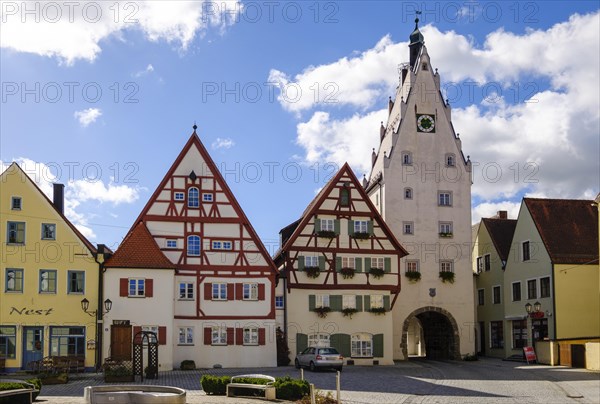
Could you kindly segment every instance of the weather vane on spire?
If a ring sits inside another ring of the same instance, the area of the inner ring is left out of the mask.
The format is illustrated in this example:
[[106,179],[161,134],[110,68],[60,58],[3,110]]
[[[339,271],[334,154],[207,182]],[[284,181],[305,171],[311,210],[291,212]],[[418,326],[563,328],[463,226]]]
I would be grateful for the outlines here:
[[422,14],[422,11],[418,10],[415,10],[416,17],[415,20],[416,28],[418,28],[419,16],[420,15]]

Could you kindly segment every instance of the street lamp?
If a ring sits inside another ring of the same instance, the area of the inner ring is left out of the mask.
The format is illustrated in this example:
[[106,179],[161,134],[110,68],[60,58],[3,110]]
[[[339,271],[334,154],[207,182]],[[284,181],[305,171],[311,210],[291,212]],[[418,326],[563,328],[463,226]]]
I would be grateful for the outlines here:
[[527,346],[533,346],[533,336],[532,317],[537,315],[541,310],[541,304],[537,300],[533,305],[530,303],[526,303],[525,307],[527,314]]
[[[85,298],[81,300],[81,307],[84,312],[93,317],[95,317],[98,313],[96,310],[92,311],[88,311],[89,307],[89,302],[87,298]],[[104,301],[104,309],[105,311],[101,313],[99,317],[101,318],[106,314],[112,309],[112,302],[109,298]]]

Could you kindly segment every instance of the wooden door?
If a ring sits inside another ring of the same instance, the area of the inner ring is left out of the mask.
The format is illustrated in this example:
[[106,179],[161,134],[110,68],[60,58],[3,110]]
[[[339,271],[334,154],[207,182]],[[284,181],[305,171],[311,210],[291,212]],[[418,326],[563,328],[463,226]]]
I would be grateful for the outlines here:
[[131,325],[111,325],[111,344],[110,357],[115,360],[131,360],[132,356],[132,329]]

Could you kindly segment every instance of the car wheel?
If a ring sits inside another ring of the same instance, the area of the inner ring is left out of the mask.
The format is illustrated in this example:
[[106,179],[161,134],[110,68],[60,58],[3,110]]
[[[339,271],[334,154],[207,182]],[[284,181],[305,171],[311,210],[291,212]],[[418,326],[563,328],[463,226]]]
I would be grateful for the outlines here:
[[295,361],[295,367],[296,369],[300,369],[301,367],[299,362],[297,358]]
[[311,361],[310,364],[310,370],[314,372],[316,369],[315,365],[313,361]]

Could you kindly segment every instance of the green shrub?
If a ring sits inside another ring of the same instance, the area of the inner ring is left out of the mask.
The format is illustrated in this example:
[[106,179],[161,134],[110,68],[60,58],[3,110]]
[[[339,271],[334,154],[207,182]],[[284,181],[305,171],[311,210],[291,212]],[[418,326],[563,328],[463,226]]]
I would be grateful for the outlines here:
[[132,376],[133,374],[133,370],[125,366],[118,366],[114,367],[106,368],[104,372],[106,376],[113,377],[117,377]]
[[231,378],[230,376],[221,376],[203,375],[200,382],[203,390],[206,394],[215,395],[226,395],[226,385],[230,382]]
[[27,388],[29,388],[30,387],[17,382],[6,382],[4,383],[0,383],[0,391],[15,390]]
[[290,352],[287,342],[287,339],[280,327],[277,327],[276,332],[277,359],[277,366],[285,366],[289,364],[290,360],[289,356]]
[[58,374],[39,374],[38,376],[41,380],[43,385],[65,384],[68,383],[68,374],[66,373],[60,373]]
[[31,379],[26,380],[27,383],[30,383],[34,385],[37,391],[38,392],[33,394],[33,400],[35,400],[40,393],[42,388],[42,383],[41,379],[37,378],[33,378]]
[[308,381],[305,380],[293,379],[289,376],[286,376],[281,378],[277,378],[274,386],[276,389],[276,396],[278,399],[294,401],[300,399],[306,395],[310,393],[310,387]]
[[185,360],[181,362],[180,369],[183,370],[195,370],[196,368],[195,361],[193,360]]

